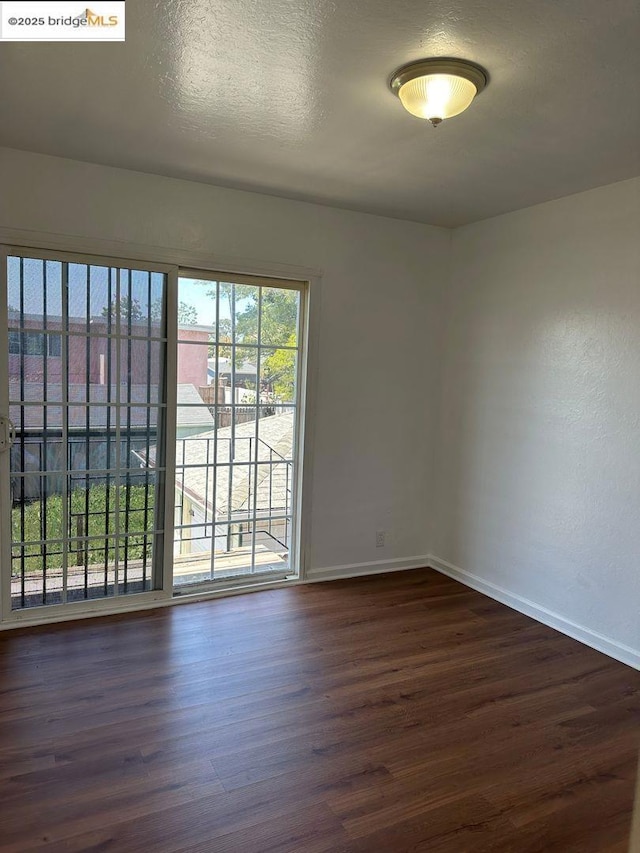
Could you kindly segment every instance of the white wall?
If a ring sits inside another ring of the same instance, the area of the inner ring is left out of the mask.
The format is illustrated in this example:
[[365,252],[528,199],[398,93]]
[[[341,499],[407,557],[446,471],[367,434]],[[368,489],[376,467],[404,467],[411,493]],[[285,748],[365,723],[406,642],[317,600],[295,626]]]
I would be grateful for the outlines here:
[[[546,618],[600,646],[640,662],[640,262],[640,181],[628,181],[482,222],[454,232],[276,198],[31,154],[0,149],[0,226],[206,252],[221,258],[318,267],[322,272],[317,404],[313,421],[315,458],[310,563],[314,571],[387,559],[391,565],[431,552],[443,563],[472,573],[464,579]],[[375,549],[374,531],[389,530],[387,548]]]
[[[426,523],[433,441],[433,409],[429,404],[436,373],[435,344],[438,321],[434,307],[440,286],[448,277],[450,231],[276,198],[0,148],[0,226],[206,252],[221,258],[312,267],[322,271],[317,399],[314,421],[315,445],[310,562],[313,569],[417,556],[429,553]],[[375,549],[375,529],[388,530],[386,548]]]
[[[492,584],[551,612],[607,639],[640,650],[640,182],[634,179],[457,229],[454,233],[452,278],[446,301],[447,312],[440,405],[440,432],[437,444],[438,492],[432,550],[437,557],[476,576],[471,581]],[[603,638],[585,637],[605,648]],[[621,649],[621,656],[632,661],[633,654]]]

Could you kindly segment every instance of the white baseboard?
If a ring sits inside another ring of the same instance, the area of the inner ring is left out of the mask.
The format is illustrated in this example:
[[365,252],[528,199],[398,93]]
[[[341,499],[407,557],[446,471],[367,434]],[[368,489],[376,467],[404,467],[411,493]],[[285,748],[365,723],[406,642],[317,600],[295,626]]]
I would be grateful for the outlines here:
[[513,609],[522,613],[588,646],[636,669],[640,670],[640,651],[571,621],[557,613],[483,579],[472,573],[434,556],[430,556],[427,563],[429,567],[462,583]]
[[424,555],[420,556],[375,561],[327,567],[320,567],[307,570],[304,577],[304,582],[318,582],[342,579],[428,567],[430,558]]

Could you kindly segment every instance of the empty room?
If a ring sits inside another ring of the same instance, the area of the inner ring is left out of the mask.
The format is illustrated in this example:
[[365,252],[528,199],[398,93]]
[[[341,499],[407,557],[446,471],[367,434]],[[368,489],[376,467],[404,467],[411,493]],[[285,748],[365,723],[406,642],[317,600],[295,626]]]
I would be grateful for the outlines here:
[[640,724],[640,9],[637,0],[344,1],[274,0],[100,0],[89,7],[67,0],[0,2],[0,853],[418,853],[626,853],[640,851],[640,793],[636,793]]

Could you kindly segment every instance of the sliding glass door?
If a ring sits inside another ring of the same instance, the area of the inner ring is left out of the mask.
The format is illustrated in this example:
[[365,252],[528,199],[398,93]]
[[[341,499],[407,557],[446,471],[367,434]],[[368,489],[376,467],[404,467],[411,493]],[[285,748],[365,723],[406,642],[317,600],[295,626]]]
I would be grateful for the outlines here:
[[205,587],[287,578],[297,574],[299,542],[300,419],[305,303],[303,282],[198,271],[179,272],[176,266],[149,265],[53,252],[5,249],[0,256],[0,529],[2,618],[21,618],[42,608],[114,607],[114,600],[137,595],[153,599],[197,591]]
[[[12,445],[1,457],[2,472],[4,608],[12,611],[148,592],[162,586],[162,548],[164,521],[164,456],[166,413],[165,391],[167,274],[163,271],[46,253],[10,251],[3,256],[2,323],[0,337],[3,407],[11,422]],[[148,462],[153,447],[154,465]]]
[[190,270],[52,252],[5,248],[0,258],[0,528],[2,617],[19,619],[39,608],[114,607],[114,600],[134,596],[158,598],[198,591],[204,586],[256,583],[295,576],[298,570],[300,511],[300,418],[304,356],[305,288],[302,282]]
[[294,573],[290,558],[295,545],[298,460],[298,425],[303,305],[303,283],[253,277],[182,272],[178,281],[176,473],[174,587],[184,590],[195,585],[284,577]]

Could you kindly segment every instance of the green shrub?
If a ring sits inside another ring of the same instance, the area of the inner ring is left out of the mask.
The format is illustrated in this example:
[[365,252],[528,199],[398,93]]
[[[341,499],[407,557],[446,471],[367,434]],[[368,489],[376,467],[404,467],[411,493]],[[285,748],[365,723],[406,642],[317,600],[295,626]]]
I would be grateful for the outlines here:
[[[62,563],[62,540],[67,540],[69,550],[68,565],[84,564],[86,550],[89,564],[105,564],[105,548],[108,562],[115,559],[116,498],[119,491],[119,521],[120,561],[126,553],[128,560],[141,559],[145,548],[144,533],[150,534],[154,528],[155,483],[150,485],[108,486],[102,484],[91,486],[88,490],[75,488],[68,495],[68,529],[63,531],[63,497],[58,494],[51,495],[43,501],[37,500],[25,503],[24,507],[14,506],[12,513],[13,568],[15,573],[20,572],[22,559],[23,543],[46,541],[46,562],[41,544],[24,545],[24,563],[26,571],[38,571],[46,564],[47,568],[59,568]],[[152,537],[147,535],[147,554],[151,555]],[[84,537],[101,537],[95,541],[83,542]],[[147,517],[145,526],[145,492],[147,492]],[[126,513],[128,492],[128,522]]]

